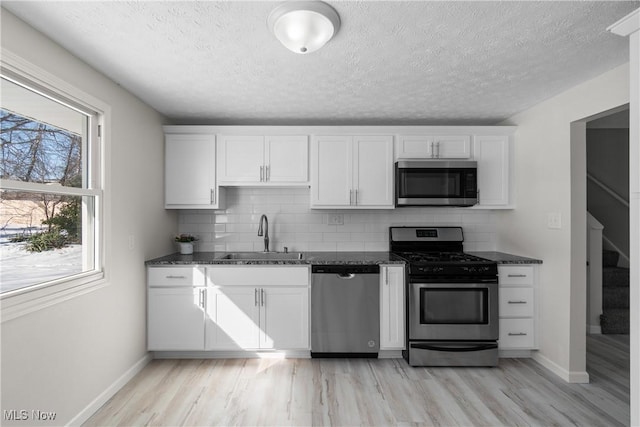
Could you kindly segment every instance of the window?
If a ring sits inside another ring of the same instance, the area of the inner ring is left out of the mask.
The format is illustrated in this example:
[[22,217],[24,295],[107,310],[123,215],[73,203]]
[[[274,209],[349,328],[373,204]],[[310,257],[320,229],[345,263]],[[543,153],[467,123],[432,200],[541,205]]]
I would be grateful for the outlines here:
[[0,291],[4,310],[6,300],[31,293],[39,292],[39,298],[102,279],[101,220],[103,197],[101,177],[100,114],[88,106],[67,98],[42,84],[26,80],[19,75],[3,68],[1,76],[0,135]]

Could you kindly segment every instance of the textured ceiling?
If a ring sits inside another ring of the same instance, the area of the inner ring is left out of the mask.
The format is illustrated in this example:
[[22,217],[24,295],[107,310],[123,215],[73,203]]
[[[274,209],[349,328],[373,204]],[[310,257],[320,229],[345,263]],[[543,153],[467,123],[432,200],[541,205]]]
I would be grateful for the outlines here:
[[129,90],[176,123],[239,124],[493,124],[577,84],[628,61],[628,40],[608,33],[605,28],[640,6],[639,1],[571,2],[561,1],[519,2],[329,1],[341,17],[342,26],[336,36],[321,51],[301,56],[286,50],[270,33],[265,22],[270,11],[281,2],[212,1],[76,2],[38,1],[20,2],[2,1],[3,6]]

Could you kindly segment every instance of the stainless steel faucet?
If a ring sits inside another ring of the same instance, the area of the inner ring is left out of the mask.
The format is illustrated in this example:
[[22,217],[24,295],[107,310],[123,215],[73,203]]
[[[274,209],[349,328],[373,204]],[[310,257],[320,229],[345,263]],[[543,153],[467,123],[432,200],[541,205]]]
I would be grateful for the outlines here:
[[263,220],[264,222],[264,252],[269,252],[269,244],[268,225],[268,221],[267,216],[263,214],[260,219],[258,231],[258,236],[263,236]]

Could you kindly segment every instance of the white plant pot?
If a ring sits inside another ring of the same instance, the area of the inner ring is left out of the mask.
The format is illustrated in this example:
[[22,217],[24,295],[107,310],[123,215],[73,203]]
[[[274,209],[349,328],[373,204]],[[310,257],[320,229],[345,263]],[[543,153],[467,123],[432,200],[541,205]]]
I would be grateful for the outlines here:
[[178,242],[178,243],[180,247],[180,254],[193,254],[193,243],[189,242]]

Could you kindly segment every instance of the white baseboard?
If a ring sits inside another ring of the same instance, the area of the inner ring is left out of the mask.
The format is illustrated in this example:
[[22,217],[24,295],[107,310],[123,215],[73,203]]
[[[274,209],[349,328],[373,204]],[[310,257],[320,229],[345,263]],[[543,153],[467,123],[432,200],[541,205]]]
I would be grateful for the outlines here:
[[532,356],[533,351],[531,350],[504,350],[500,349],[499,352],[499,358],[531,358]]
[[90,418],[94,414],[129,381],[142,370],[152,359],[151,353],[148,353],[139,360],[120,377],[115,381],[67,424],[69,426],[80,426]]
[[533,359],[539,363],[544,367],[565,381],[569,383],[589,383],[589,374],[585,371],[573,371],[575,372],[568,371],[546,357],[538,353],[533,355]]
[[588,334],[593,335],[601,334],[601,326],[599,325],[591,325],[587,324],[587,328]]
[[310,358],[310,351],[308,350],[259,351],[231,350],[225,351],[154,351],[152,357],[155,359],[224,359],[247,358]]

